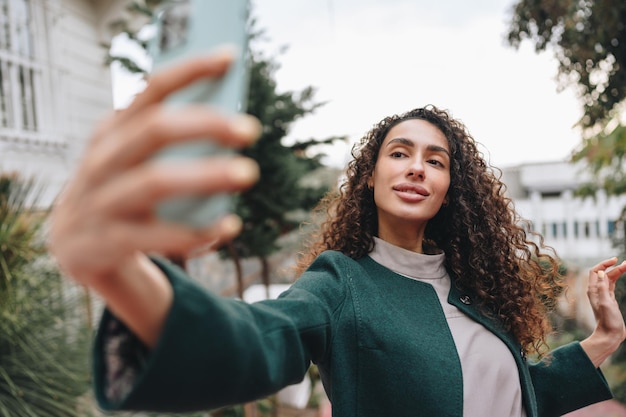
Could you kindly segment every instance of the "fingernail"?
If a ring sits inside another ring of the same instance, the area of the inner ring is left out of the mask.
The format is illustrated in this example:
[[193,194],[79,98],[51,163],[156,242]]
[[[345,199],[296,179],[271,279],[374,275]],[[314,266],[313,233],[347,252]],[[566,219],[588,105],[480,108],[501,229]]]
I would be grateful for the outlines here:
[[241,230],[242,226],[242,221],[239,216],[235,215],[229,215],[222,220],[221,227],[223,232],[227,234],[236,234]]
[[261,133],[262,127],[259,121],[254,117],[247,115],[236,115],[232,121],[232,128],[238,136],[241,136],[251,141],[255,140],[259,137]]
[[236,182],[245,182],[254,181],[258,179],[260,174],[260,171],[257,163],[250,159],[235,159],[230,168],[230,175],[232,180]]
[[238,48],[235,44],[224,44],[215,48],[211,53],[211,59],[228,60],[233,60],[237,56]]

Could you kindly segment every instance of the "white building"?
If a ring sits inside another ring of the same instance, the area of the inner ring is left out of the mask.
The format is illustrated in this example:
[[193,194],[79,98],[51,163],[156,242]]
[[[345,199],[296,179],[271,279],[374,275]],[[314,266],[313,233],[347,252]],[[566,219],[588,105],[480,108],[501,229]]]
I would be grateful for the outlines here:
[[576,318],[578,322],[592,329],[595,322],[592,311],[586,296],[587,277],[589,268],[606,258],[619,255],[618,250],[613,247],[612,240],[616,232],[623,234],[623,229],[617,226],[622,210],[626,205],[626,195],[616,196],[608,196],[602,190],[593,197],[582,198],[575,195],[575,191],[580,185],[589,181],[591,177],[582,166],[564,162],[526,164],[503,169],[503,180],[507,187],[507,194],[513,201],[516,209],[523,218],[530,221],[532,230],[539,232],[545,239],[545,243],[555,249],[558,256],[563,260],[569,271],[567,278],[568,289],[561,305],[562,312]]
[[526,164],[503,169],[503,180],[508,188],[507,195],[513,199],[516,208],[522,217],[532,222],[532,229],[542,234],[545,238],[545,242],[556,249],[558,255],[569,264],[584,268],[591,266],[600,260],[617,254],[611,240],[622,210],[626,205],[626,195],[618,196],[608,196],[602,190],[593,197],[582,198],[575,195],[577,187],[591,180],[590,174],[584,170],[583,165],[574,165],[564,161],[562,162]]
[[101,44],[110,42],[109,21],[119,13],[125,2],[117,0],[0,0],[0,172],[16,171],[28,176],[34,175],[48,187],[41,203],[50,204],[71,173],[96,122],[113,109],[110,68],[105,64],[106,49]]

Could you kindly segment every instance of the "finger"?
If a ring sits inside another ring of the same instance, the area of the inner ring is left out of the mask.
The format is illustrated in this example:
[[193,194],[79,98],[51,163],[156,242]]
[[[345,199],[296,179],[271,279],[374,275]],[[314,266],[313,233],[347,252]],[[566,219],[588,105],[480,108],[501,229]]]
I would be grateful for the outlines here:
[[598,271],[598,277],[596,281],[596,294],[598,301],[600,300],[605,292],[606,287],[607,289],[607,284],[608,280],[606,279],[606,275],[604,271]]
[[589,279],[587,289],[587,294],[590,301],[595,310],[600,298],[600,293],[603,287],[603,281],[606,282],[605,271],[602,269],[598,270],[597,272],[592,269],[589,275]]
[[125,111],[120,114],[120,121],[125,121],[134,118],[138,112],[147,107],[160,102],[166,97],[176,91],[202,78],[215,78],[220,77],[225,73],[235,57],[235,51],[229,47],[223,47],[208,56],[196,57],[174,66],[156,73],[150,77],[147,85],[144,91],[136,97],[129,107]]
[[609,270],[606,271],[606,275],[608,280],[610,293],[614,296],[617,281],[626,271],[626,261],[623,261],[622,263]]
[[622,263],[606,271],[607,273],[608,278],[612,281],[616,281],[622,274],[626,273],[626,261],[623,261]]
[[240,233],[242,226],[241,219],[235,215],[228,215],[206,228],[198,231],[175,224],[162,224],[158,227],[137,227],[137,233],[133,233],[130,239],[130,244],[146,252],[154,251],[160,253],[168,255],[186,255],[192,252],[195,248],[210,244],[215,247],[219,247],[224,243],[231,240]]
[[163,71],[157,73],[153,75],[143,92],[137,95],[129,107],[119,112],[113,113],[101,121],[95,128],[89,146],[96,144],[104,140],[105,134],[120,124],[135,118],[137,114],[150,106],[160,102],[167,96],[175,91],[203,78],[218,78],[225,73],[235,57],[233,48],[223,47],[208,56],[196,57]]
[[257,163],[248,158],[238,157],[230,158],[216,158],[194,162],[174,163],[157,163],[145,164],[118,177],[103,186],[101,190],[94,198],[90,211],[104,213],[108,216],[112,216],[148,212],[161,200],[179,195],[207,195],[219,192],[234,192],[243,190],[249,187],[259,179],[259,169]]
[[615,305],[615,299],[614,292],[611,288],[611,282],[604,271],[599,271],[598,273],[597,294],[596,298],[598,309],[609,309]]
[[598,299],[601,304],[607,305],[615,303],[615,282],[608,278],[608,274],[604,271],[601,271],[598,273],[599,277],[597,287]]
[[246,115],[239,115],[226,117],[203,106],[192,106],[176,111],[169,111],[156,106],[149,111],[144,112],[135,119],[109,134],[109,140],[105,141],[85,159],[84,164],[87,178],[92,178],[96,183],[109,176],[144,161],[160,150],[167,146],[204,138],[222,146],[236,148],[247,146],[257,139],[261,130],[260,124],[256,118]]
[[225,243],[230,241],[240,234],[243,226],[242,220],[239,216],[232,214],[225,216],[205,231],[204,233],[209,236],[209,239],[203,239],[201,246],[195,245],[188,250],[188,253],[192,253],[197,249],[206,251],[210,248],[218,248],[224,245]]
[[604,270],[616,264],[618,259],[616,258],[618,257],[611,257],[613,258],[606,259],[592,267],[590,271],[596,273],[601,270]]
[[589,270],[588,289],[589,296],[591,301],[591,292],[595,291],[595,288],[597,284],[598,276],[598,271],[604,271],[613,265],[617,262],[617,257],[613,257],[602,261],[594,266]]
[[92,133],[91,140],[89,140],[86,147],[86,151],[89,151],[92,147],[96,145],[103,140],[102,138],[109,132],[114,129],[120,119],[120,113],[113,112],[107,116],[97,123]]
[[109,259],[114,255],[110,253],[127,254],[136,251],[147,253],[156,253],[164,255],[185,255],[194,249],[208,243],[218,244],[233,239],[241,230],[241,219],[235,215],[228,215],[203,229],[191,229],[179,224],[158,222],[147,222],[143,223],[131,222],[122,222],[111,224],[101,232],[102,237],[108,244]]

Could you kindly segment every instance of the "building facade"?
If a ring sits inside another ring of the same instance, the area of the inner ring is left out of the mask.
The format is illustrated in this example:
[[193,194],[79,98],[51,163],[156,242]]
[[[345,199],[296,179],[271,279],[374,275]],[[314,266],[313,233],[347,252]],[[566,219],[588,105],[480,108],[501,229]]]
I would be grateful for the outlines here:
[[586,292],[588,270],[600,261],[619,254],[613,243],[614,239],[624,239],[623,220],[620,220],[622,211],[626,206],[626,195],[608,197],[604,191],[597,192],[595,196],[584,198],[575,195],[575,191],[583,184],[592,180],[590,174],[584,170],[584,166],[562,161],[558,162],[526,164],[506,168],[502,170],[502,179],[507,186],[507,196],[511,198],[517,211],[523,219],[528,220],[531,230],[538,232],[545,238],[544,243],[555,249],[556,253],[563,261],[568,270],[567,280],[568,288],[561,304],[561,311],[591,329],[595,322],[591,308],[587,301]]
[[52,202],[74,169],[85,144],[97,121],[113,108],[110,68],[105,63],[106,50],[101,44],[110,42],[109,23],[123,7],[123,1],[110,0],[0,0],[0,172],[18,172],[28,177],[33,176],[46,187],[41,202],[45,206]]
[[598,191],[594,197],[583,198],[576,196],[575,192],[581,185],[590,181],[592,177],[584,169],[584,165],[577,165],[563,161],[561,162],[526,164],[503,169],[503,180],[507,186],[507,195],[513,200],[515,207],[522,217],[530,221],[532,230],[539,232],[545,239],[546,243],[554,248],[559,256],[571,265],[584,268],[613,255],[617,255],[612,240],[621,229],[617,227],[622,210],[626,205],[626,196],[607,196],[604,191]]

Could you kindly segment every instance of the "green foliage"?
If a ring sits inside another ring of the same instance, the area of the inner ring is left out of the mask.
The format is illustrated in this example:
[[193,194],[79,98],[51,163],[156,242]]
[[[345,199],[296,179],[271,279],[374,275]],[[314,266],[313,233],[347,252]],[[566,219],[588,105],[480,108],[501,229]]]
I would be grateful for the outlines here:
[[531,40],[538,52],[551,48],[559,64],[560,86],[577,85],[584,107],[584,116],[581,121],[582,126],[587,127],[605,123],[611,117],[611,113],[626,97],[626,24],[626,2],[619,0],[594,1],[586,0],[520,0],[515,4],[509,28],[508,41],[512,46],[518,47],[523,40]]
[[75,312],[73,306],[80,301],[76,296],[68,293],[61,278],[53,268],[38,265],[24,271],[24,275],[18,279],[9,291],[2,291],[0,302],[0,416],[6,417],[39,416],[61,417],[78,416],[77,405],[78,399],[89,388],[89,372],[87,356],[90,335],[83,323],[70,324],[68,320]]
[[[626,97],[626,17],[626,2],[619,0],[592,1],[588,0],[518,0],[514,6],[508,34],[509,44],[517,48],[525,39],[534,44],[536,51],[552,50],[559,64],[559,87],[564,88],[570,86],[576,86],[582,102],[584,113],[579,123],[586,131],[581,146],[571,157],[574,162],[585,162],[594,180],[577,190],[578,196],[594,196],[598,190],[603,189],[610,195],[619,195],[626,192],[626,174],[624,170],[624,156],[626,152],[626,127],[619,122]],[[624,314],[626,312],[626,280],[621,278],[616,289],[616,296]],[[626,256],[626,248],[623,233],[615,235],[615,244],[622,256]],[[623,345],[613,358],[626,368],[626,349]],[[615,390],[616,398],[626,403],[626,389]],[[618,222],[623,226],[624,212]]]
[[[242,194],[238,200],[236,211],[243,219],[244,225],[242,233],[233,243],[240,257],[258,257],[265,258],[278,249],[276,242],[279,237],[297,227],[300,221],[293,213],[299,210],[309,211],[329,189],[324,186],[308,186],[304,181],[311,173],[322,167],[320,154],[309,156],[310,149],[320,144],[327,144],[344,138],[332,137],[321,140],[309,139],[287,146],[283,142],[292,124],[299,119],[312,113],[323,104],[314,101],[315,91],[313,87],[308,87],[298,92],[279,92],[274,74],[278,68],[275,58],[267,57],[259,52],[252,51],[250,57],[250,83],[247,112],[260,120],[263,126],[263,131],[259,140],[250,148],[242,152],[259,163],[262,178],[253,188]],[[251,39],[258,39],[258,35],[253,35]]]
[[584,111],[580,124],[587,131],[581,145],[572,158],[573,162],[584,161],[594,176],[594,181],[581,187],[577,194],[584,196],[592,196],[600,189],[605,189],[610,194],[617,195],[626,191],[626,176],[624,172],[624,157],[626,150],[626,127],[619,124],[620,111],[626,97],[626,2],[619,0],[591,1],[564,0],[518,0],[514,5],[508,31],[508,43],[516,48],[525,40],[534,44],[536,51],[552,50],[559,64],[559,84],[561,88],[572,86],[577,87]]
[[42,253],[42,248],[32,244],[42,225],[40,217],[28,214],[28,206],[30,202],[36,201],[38,190],[33,180],[23,181],[18,178],[17,174],[6,174],[0,176],[0,290],[7,288],[14,280],[14,274]]
[[137,64],[134,60],[125,56],[113,55],[109,53],[106,58],[105,63],[106,65],[110,65],[114,62],[118,62],[121,66],[129,72],[133,74],[146,74],[146,69]]
[[577,162],[581,161],[585,162],[587,168],[592,174],[593,182],[585,184],[577,190],[577,194],[583,196],[594,196],[599,189],[603,189],[610,195],[619,195],[626,192],[626,174],[625,170],[626,142],[626,126],[619,125],[608,133],[601,133],[590,138],[583,140],[581,148],[572,156],[572,162]]
[[599,189],[604,189],[611,195],[619,195],[626,191],[626,174],[624,170],[624,156],[626,152],[626,127],[617,123],[626,95],[626,2],[619,0],[609,0],[600,2],[567,0],[519,0],[513,7],[508,33],[508,43],[517,48],[524,40],[533,43],[537,51],[552,50],[559,64],[559,87],[564,88],[570,86],[577,87],[582,103],[584,112],[580,125],[587,129],[580,147],[572,156],[573,162],[584,161],[593,175],[593,182],[584,185],[576,192],[581,196],[594,196]]
[[232,407],[226,408],[217,413],[214,413],[213,417],[245,417],[243,406],[236,406]]
[[[130,41],[135,43],[145,50],[148,46],[149,39],[141,36],[140,31],[142,27],[153,20],[159,7],[168,0],[132,0],[127,5],[124,14],[110,24],[110,28],[113,32],[114,36],[124,33]],[[116,55],[110,53],[111,44],[102,45],[107,49],[107,54],[105,60],[106,66],[118,61],[121,67],[134,74],[147,74],[148,70],[140,65],[133,59],[126,56]]]
[[21,179],[15,175],[5,175],[0,177],[0,261],[2,265],[0,288],[0,417],[40,416],[61,417],[78,416],[77,399],[88,389],[88,376],[87,345],[91,337],[86,326],[77,315],[77,307],[82,299],[80,290],[66,284],[56,269],[46,257],[39,239],[44,216],[32,209],[37,199],[37,188],[34,181]]
[[[617,360],[608,367],[603,368],[603,370],[607,376],[613,382],[610,386],[613,392],[615,398],[625,404],[626,404],[626,360],[624,360],[624,355],[620,358],[615,358],[619,360]],[[622,349],[622,353],[625,351]]]

